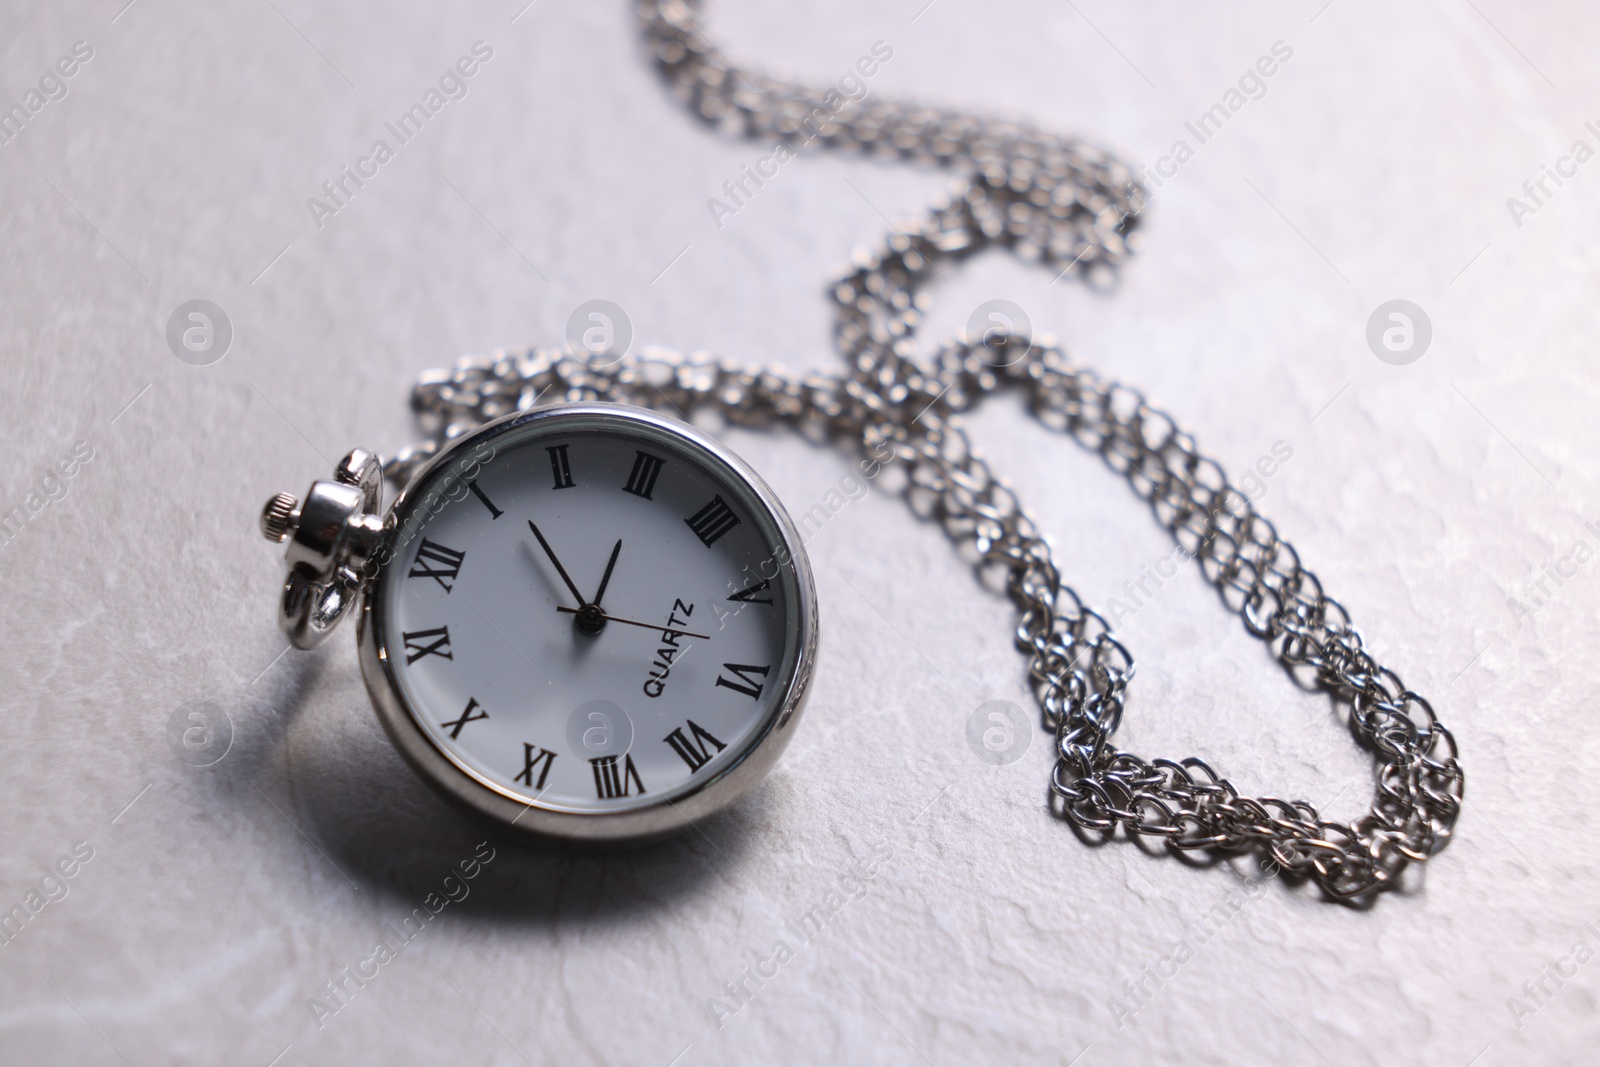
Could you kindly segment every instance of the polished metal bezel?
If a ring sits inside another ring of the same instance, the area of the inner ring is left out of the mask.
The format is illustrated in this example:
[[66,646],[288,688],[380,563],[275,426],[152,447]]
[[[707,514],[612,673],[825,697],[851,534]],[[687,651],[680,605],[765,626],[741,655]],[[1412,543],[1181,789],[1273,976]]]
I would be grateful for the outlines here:
[[742,797],[766,774],[790,740],[803,708],[818,645],[818,619],[814,579],[797,529],[773,491],[748,464],[709,435],[685,422],[643,408],[611,403],[572,403],[509,414],[457,439],[427,463],[393,502],[386,516],[383,559],[393,558],[395,541],[433,475],[469,453],[514,432],[518,437],[556,429],[566,421],[576,429],[602,428],[668,441],[697,453],[707,466],[744,488],[747,499],[760,506],[793,571],[795,591],[784,626],[789,636],[780,695],[739,757],[706,780],[651,804],[616,812],[565,810],[528,801],[478,774],[436,744],[422,726],[393,669],[385,635],[384,588],[392,567],[382,565],[366,585],[358,623],[358,647],[363,679],[379,719],[395,747],[419,775],[448,800],[525,835],[546,841],[603,846],[641,843],[671,835],[722,810]]

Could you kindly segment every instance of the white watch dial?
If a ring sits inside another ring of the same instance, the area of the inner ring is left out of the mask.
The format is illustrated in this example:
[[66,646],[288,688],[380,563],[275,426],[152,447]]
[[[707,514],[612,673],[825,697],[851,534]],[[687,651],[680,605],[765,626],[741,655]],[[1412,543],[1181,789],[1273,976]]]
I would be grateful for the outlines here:
[[432,494],[439,508],[417,505],[400,529],[378,593],[390,670],[418,727],[449,760],[482,784],[540,807],[575,812],[623,811],[683,795],[731,767],[766,734],[783,703],[798,653],[799,592],[781,526],[741,478],[691,439],[610,420],[551,420],[494,438],[492,453],[471,476]]

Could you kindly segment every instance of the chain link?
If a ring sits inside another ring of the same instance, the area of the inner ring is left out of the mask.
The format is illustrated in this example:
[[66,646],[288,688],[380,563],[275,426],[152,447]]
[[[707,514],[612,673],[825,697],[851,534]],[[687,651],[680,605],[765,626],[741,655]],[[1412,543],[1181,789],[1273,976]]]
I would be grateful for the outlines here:
[[[1370,655],[1344,609],[1193,438],[1134,389],[1098,377],[1049,339],[1008,335],[946,341],[926,366],[913,346],[937,267],[996,246],[1054,270],[1100,277],[1128,256],[1146,194],[1127,167],[1104,151],[1033,127],[874,99],[830,109],[829,94],[734,67],[695,25],[697,6],[674,0],[639,4],[648,40],[668,84],[699,117],[739,135],[965,169],[964,184],[873,250],[861,250],[830,290],[836,308],[835,342],[851,369],[846,376],[808,375],[653,348],[609,367],[553,349],[462,359],[452,371],[430,373],[417,384],[413,401],[435,439],[396,455],[385,472],[402,483],[438,446],[490,419],[540,403],[601,399],[690,413],[707,407],[742,425],[789,425],[815,440],[845,440],[881,453],[886,441],[907,476],[906,499],[917,513],[939,521],[953,543],[1003,570],[1019,619],[1014,637],[1057,750],[1050,785],[1053,810],[1084,830],[1154,835],[1176,849],[1257,850],[1283,870],[1314,879],[1334,898],[1361,898],[1391,885],[1408,862],[1423,862],[1448,844],[1465,784],[1453,737],[1426,701]],[[1242,620],[1296,678],[1321,688],[1349,714],[1352,732],[1377,762],[1377,793],[1370,810],[1349,824],[1325,820],[1309,802],[1243,796],[1199,758],[1146,760],[1113,747],[1136,665],[1104,619],[1063,582],[1050,548],[1014,494],[971,447],[960,417],[982,397],[1002,388],[1022,390],[1036,420],[1096,453],[1128,482]]]

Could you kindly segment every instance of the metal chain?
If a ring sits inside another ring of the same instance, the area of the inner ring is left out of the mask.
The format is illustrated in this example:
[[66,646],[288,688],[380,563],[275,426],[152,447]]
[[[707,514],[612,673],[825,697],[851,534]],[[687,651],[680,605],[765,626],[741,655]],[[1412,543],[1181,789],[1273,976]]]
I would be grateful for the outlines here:
[[[644,0],[639,7],[655,57],[670,86],[703,119],[742,135],[966,169],[965,185],[873,250],[856,252],[850,270],[832,284],[836,343],[851,367],[848,376],[809,375],[656,349],[608,367],[559,350],[498,353],[424,376],[413,397],[436,441],[403,451],[385,470],[401,482],[438,447],[487,420],[540,403],[602,398],[688,413],[710,407],[742,425],[791,425],[813,439],[841,440],[879,451],[888,442],[907,477],[906,498],[917,513],[939,521],[952,541],[1003,570],[1020,617],[1015,636],[1058,754],[1050,784],[1053,810],[1087,831],[1154,835],[1176,849],[1259,850],[1281,869],[1314,879],[1335,898],[1359,898],[1392,885],[1407,862],[1422,862],[1447,845],[1462,802],[1464,779],[1453,738],[1426,701],[1370,655],[1344,609],[1190,435],[1138,393],[1078,365],[1052,340],[1011,335],[945,342],[927,366],[913,349],[936,265],[998,247],[1056,270],[1111,271],[1127,256],[1145,194],[1127,167],[1098,148],[1022,125],[878,100],[843,105],[833,95],[736,68],[696,27],[697,6],[677,0]],[[1377,761],[1377,793],[1370,810],[1349,824],[1325,820],[1309,802],[1243,796],[1199,758],[1146,760],[1113,747],[1135,662],[1104,620],[1063,583],[1049,546],[1012,491],[970,447],[960,414],[1001,387],[1023,390],[1035,419],[1095,452],[1129,483],[1243,621],[1295,677],[1321,688],[1349,714],[1352,733]]]

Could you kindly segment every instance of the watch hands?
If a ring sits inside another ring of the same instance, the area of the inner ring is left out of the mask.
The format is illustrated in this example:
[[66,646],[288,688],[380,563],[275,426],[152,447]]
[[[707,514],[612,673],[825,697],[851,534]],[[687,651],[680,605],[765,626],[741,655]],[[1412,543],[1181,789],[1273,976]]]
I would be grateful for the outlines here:
[[609,582],[622,547],[621,538],[616,542],[593,600],[587,600],[579,590],[534,522],[529,520],[529,526],[579,606],[575,608],[559,605],[556,611],[577,616],[576,623],[580,632],[593,636],[600,632],[608,620],[650,629],[708,639],[705,635],[624,619],[606,614],[598,608]]
[[557,557],[552,548],[533,521],[529,520],[528,524],[530,528],[564,582],[580,606],[588,603],[571,578]]
[[[596,611],[596,614],[602,619],[617,623],[631,625],[664,633],[669,633],[709,640],[709,636],[696,633],[665,625],[646,623],[622,618]],[[583,609],[575,609],[559,604],[556,609],[560,613],[579,615],[584,614]]]
[[618,558],[623,543],[620,538],[613,549],[596,593],[591,603],[594,607],[598,607],[602,600]]

